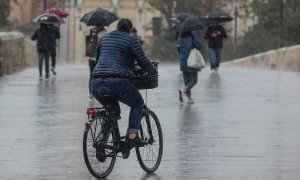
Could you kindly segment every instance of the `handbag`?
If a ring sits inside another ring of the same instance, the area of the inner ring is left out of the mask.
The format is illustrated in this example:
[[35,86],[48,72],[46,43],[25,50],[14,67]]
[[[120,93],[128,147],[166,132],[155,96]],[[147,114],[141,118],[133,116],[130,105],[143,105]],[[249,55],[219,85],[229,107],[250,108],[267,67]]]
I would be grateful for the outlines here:
[[[192,49],[188,57],[187,62],[187,66],[190,68],[200,70],[204,68],[205,68],[205,62],[203,57],[200,51],[193,47],[193,46],[192,44]],[[193,44],[193,39],[192,42]]]

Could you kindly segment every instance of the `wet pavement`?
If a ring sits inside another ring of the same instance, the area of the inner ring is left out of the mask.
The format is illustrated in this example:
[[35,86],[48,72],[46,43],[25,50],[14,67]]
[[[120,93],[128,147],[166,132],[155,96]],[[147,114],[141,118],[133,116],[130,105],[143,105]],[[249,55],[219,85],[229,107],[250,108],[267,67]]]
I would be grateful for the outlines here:
[[[198,84],[192,89],[192,94],[195,101],[194,105],[181,104],[178,100],[178,89],[182,87],[183,82],[177,64],[159,64],[159,87],[147,92],[147,104],[158,116],[162,125],[164,140],[164,149],[162,162],[155,174],[147,175],[138,164],[137,159],[134,153],[126,160],[118,158],[113,171],[107,179],[153,180],[180,179],[235,180],[291,180],[300,179],[300,73],[249,69],[227,68],[221,68],[219,74],[211,74],[208,68],[199,73]],[[38,68],[30,68],[18,73],[0,78],[0,179],[94,179],[85,166],[82,151],[82,136],[86,119],[85,110],[89,106],[88,97],[88,67],[84,65],[58,65],[58,77],[52,77],[48,80],[38,80]],[[127,106],[122,106],[122,119],[120,123],[121,133],[125,132],[127,124],[128,110]],[[141,91],[145,98],[146,91]]]

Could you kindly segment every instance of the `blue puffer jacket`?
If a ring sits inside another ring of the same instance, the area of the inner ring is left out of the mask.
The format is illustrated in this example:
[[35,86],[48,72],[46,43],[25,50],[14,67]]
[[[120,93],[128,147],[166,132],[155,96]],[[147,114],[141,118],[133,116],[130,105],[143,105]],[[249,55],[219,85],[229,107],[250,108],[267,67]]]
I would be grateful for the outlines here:
[[187,60],[193,46],[200,51],[202,47],[201,44],[200,40],[195,36],[190,36],[186,37],[179,37],[177,41],[177,43],[180,47],[180,70],[183,71],[192,71],[195,69],[191,69],[187,67]]
[[97,78],[97,77],[113,75],[118,75],[123,77],[132,78],[132,72],[134,65],[134,60],[136,60],[139,65],[144,69],[151,74],[157,74],[157,71],[148,58],[146,57],[139,41],[136,37],[123,31],[116,30],[109,33],[105,33],[101,38],[98,44],[97,48],[96,65],[94,69],[92,74],[92,78]]

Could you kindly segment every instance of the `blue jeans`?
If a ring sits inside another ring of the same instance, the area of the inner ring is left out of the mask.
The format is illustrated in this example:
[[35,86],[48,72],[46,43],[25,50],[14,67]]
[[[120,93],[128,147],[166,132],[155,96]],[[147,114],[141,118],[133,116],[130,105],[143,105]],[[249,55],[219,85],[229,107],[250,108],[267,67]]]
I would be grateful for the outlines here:
[[209,57],[210,61],[211,69],[219,68],[220,60],[221,62],[221,57],[222,49],[215,49],[209,48]]
[[144,102],[142,97],[138,90],[134,85],[129,79],[121,79],[101,80],[93,79],[91,82],[91,90],[93,95],[108,111],[113,117],[119,117],[121,111],[120,110],[119,101],[127,105],[131,108],[129,115],[129,124],[128,133],[137,133],[139,129],[141,120],[142,119]]
[[191,90],[194,85],[196,85],[198,78],[198,71],[192,70],[185,70],[187,71],[182,71],[183,73],[183,77],[185,85],[185,87],[187,91],[186,90],[186,95],[189,97],[191,97]]

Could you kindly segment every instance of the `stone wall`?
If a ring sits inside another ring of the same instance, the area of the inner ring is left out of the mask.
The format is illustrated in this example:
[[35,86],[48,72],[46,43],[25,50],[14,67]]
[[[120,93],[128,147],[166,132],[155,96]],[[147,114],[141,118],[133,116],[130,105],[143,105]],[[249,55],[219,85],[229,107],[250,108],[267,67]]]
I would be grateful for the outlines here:
[[37,60],[37,56],[34,44],[26,39],[22,33],[18,32],[0,32],[0,76],[14,72],[22,69],[28,66],[32,66],[36,64]]
[[300,45],[296,45],[296,46],[287,47],[275,50],[272,50],[265,53],[262,53],[250,56],[232,61],[221,64],[224,66],[235,66],[246,67],[259,68],[263,68],[277,70],[296,71],[300,71]]

